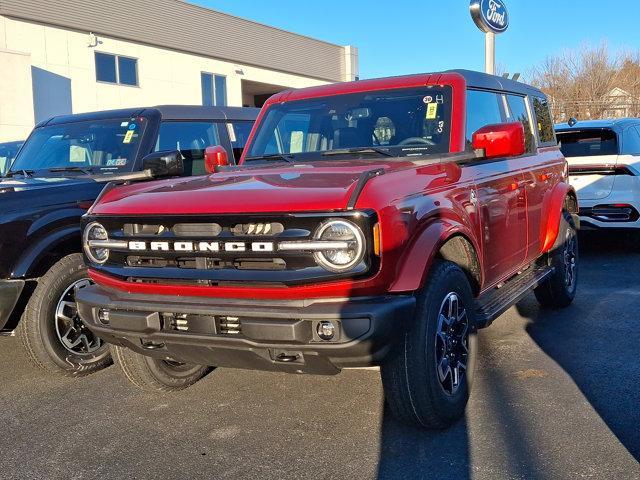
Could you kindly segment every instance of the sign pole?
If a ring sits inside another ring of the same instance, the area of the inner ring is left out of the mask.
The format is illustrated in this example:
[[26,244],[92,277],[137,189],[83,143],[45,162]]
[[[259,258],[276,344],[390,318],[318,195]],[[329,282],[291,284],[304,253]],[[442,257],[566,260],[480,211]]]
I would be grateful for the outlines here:
[[495,34],[492,32],[486,32],[485,35],[485,72],[492,75],[495,75]]
[[470,13],[473,20],[476,25],[481,31],[485,33],[485,72],[491,75],[495,75],[495,36],[506,31],[509,25],[509,15],[505,4],[505,0],[470,0]]

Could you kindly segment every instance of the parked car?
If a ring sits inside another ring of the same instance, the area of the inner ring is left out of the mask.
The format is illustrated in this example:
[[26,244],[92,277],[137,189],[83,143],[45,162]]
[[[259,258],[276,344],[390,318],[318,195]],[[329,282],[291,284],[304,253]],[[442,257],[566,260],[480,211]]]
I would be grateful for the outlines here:
[[0,332],[7,335],[17,332],[31,358],[41,367],[68,375],[83,375],[99,369],[110,361],[109,347],[86,328],[78,317],[74,299],[74,286],[90,283],[82,260],[80,219],[108,182],[138,181],[180,172],[184,175],[206,174],[205,156],[213,162],[226,151],[239,155],[257,115],[258,109],[176,106],[162,106],[72,115],[53,118],[36,126],[19,153],[7,175],[0,183]]
[[0,143],[0,177],[5,175],[12,163],[15,158],[17,153],[24,142],[22,141],[14,141],[10,142]]
[[444,427],[462,416],[471,387],[476,355],[476,329],[484,327],[532,290],[544,307],[566,307],[574,298],[577,282],[577,199],[567,180],[567,164],[556,143],[547,99],[541,91],[514,81],[475,72],[454,71],[321,86],[276,94],[264,106],[241,160],[242,168],[231,168],[209,177],[170,180],[108,189],[83,219],[84,254],[94,285],[81,284],[76,292],[81,317],[95,334],[114,344],[114,358],[131,382],[143,388],[167,391],[185,388],[201,378],[211,366],[259,369],[295,373],[334,374],[345,368],[380,365],[387,403],[401,420],[422,427]]
[[580,204],[580,219],[583,226],[588,229],[600,229],[623,228],[640,233],[640,119],[629,118],[623,119],[580,121],[556,125],[557,136],[561,149],[569,164],[570,182],[577,191]]

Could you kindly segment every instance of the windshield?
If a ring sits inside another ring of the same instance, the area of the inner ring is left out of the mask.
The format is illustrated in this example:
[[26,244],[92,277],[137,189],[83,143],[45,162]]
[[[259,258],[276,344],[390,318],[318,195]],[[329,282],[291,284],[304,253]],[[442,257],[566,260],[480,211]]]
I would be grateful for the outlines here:
[[71,123],[41,127],[34,131],[25,144],[11,167],[11,171],[41,171],[72,170],[97,173],[105,173],[121,171],[130,171],[133,167],[138,149],[147,121],[143,118],[134,119],[114,119]]
[[368,153],[390,153],[396,156],[420,155],[436,153],[445,153],[449,151],[449,143],[451,108],[451,86],[426,87],[354,93],[286,102],[269,106],[267,112],[247,153],[245,161],[264,160],[265,156],[284,156],[301,160],[326,159],[327,152],[336,151],[369,149]]
[[618,155],[618,145],[616,133],[614,131],[606,129],[592,129],[590,130],[561,131],[557,132],[557,138],[562,152],[565,157],[579,157],[609,155]]

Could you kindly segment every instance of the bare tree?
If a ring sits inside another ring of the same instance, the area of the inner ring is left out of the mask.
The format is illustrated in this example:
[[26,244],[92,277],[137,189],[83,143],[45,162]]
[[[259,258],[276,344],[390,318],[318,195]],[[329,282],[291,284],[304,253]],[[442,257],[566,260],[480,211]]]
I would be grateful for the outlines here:
[[626,52],[611,54],[605,43],[597,47],[583,47],[577,50],[565,51],[556,56],[547,57],[538,67],[534,68],[529,76],[531,83],[543,90],[550,98],[556,120],[565,120],[573,116],[580,119],[635,115],[640,114],[640,55]]

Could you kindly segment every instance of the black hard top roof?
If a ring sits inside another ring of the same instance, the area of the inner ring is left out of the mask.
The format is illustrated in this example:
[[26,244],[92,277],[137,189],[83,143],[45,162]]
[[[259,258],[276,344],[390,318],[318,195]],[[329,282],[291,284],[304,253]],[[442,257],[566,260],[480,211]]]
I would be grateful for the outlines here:
[[468,87],[502,91],[506,91],[523,95],[530,95],[547,97],[542,91],[530,85],[513,80],[498,76],[470,70],[460,69],[456,69],[448,71],[460,74],[465,78]]
[[255,121],[260,109],[245,107],[228,107],[181,105],[164,105],[154,107],[121,109],[57,116],[38,124],[37,126],[52,125],[85,121],[90,121],[120,118],[130,118],[147,114],[154,112],[159,113],[163,120],[204,120],[223,121],[227,120],[240,121]]

